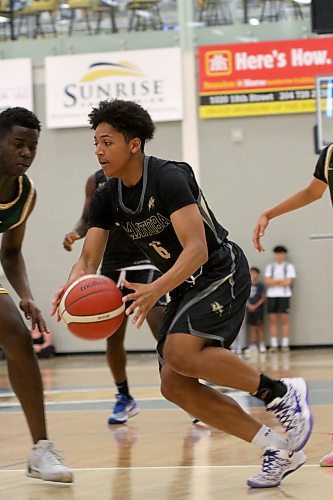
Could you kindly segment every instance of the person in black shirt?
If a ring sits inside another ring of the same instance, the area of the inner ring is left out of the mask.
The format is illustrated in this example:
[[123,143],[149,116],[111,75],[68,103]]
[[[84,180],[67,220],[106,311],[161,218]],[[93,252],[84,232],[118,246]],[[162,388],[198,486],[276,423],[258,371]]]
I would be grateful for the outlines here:
[[[132,241],[126,233],[120,226],[114,225],[111,229],[101,265],[101,273],[116,282],[124,296],[131,292],[122,283],[123,279],[141,283],[149,283],[161,275],[157,269]],[[107,339],[107,360],[117,388],[116,401],[112,413],[108,419],[108,423],[112,425],[126,423],[129,417],[137,415],[139,411],[136,400],[132,396],[129,389],[126,370],[126,352],[124,344],[127,321],[127,316],[123,322],[118,331]],[[67,251],[71,251],[73,243],[86,235],[88,228],[88,219],[90,203],[95,191],[105,185],[107,179],[101,169],[92,174],[87,180],[85,192],[86,194],[82,214],[74,229],[65,235],[63,246]],[[166,297],[162,296],[147,314],[147,322],[156,340],[158,340],[158,335],[166,303]],[[118,245],[113,245],[116,240]]]
[[[303,207],[320,199],[323,195],[327,187],[329,187],[332,202],[333,204],[333,143],[322,150],[318,159],[313,176],[308,186],[298,191],[275,206],[263,212],[260,216],[255,226],[253,233],[253,242],[254,246],[259,252],[263,252],[264,248],[261,241],[269,224],[270,220],[281,215]],[[320,465],[323,467],[333,467],[333,452],[320,458]]]
[[[106,176],[110,178],[105,186],[95,192],[90,208],[89,227],[80,257],[70,273],[69,282],[86,273],[95,273],[102,258],[109,231],[115,223],[120,225],[163,275],[150,284],[131,283],[124,280],[125,286],[133,291],[123,299],[132,303],[126,309],[127,314],[133,313],[133,323],[140,327],[149,311],[160,297],[170,291],[170,299],[163,318],[158,345],[162,394],[201,421],[264,448],[263,469],[261,473],[248,480],[248,485],[255,488],[278,486],[286,474],[294,471],[305,462],[305,455],[301,450],[311,434],[312,420],[310,409],[306,401],[307,391],[304,379],[274,380],[260,373],[227,349],[236,337],[242,323],[251,284],[247,261],[240,247],[227,239],[228,232],[216,219],[197,183],[191,167],[185,163],[149,157],[144,154],[145,142],[153,137],[154,125],[149,114],[136,102],[117,100],[101,102],[89,115],[90,124],[95,131],[95,153]],[[285,429],[288,437],[282,437],[249,415],[229,396],[201,383],[198,379],[249,392],[264,402],[268,411],[273,412]],[[65,287],[61,287],[54,299],[51,314],[56,312]]]

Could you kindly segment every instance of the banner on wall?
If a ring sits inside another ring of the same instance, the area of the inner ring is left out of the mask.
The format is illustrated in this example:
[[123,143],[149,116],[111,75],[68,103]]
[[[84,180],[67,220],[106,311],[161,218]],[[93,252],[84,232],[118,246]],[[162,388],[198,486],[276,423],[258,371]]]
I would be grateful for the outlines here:
[[45,63],[46,107],[47,127],[53,128],[79,127],[88,125],[88,115],[92,107],[97,105],[102,100],[116,98],[135,101],[144,107],[151,115],[155,122],[182,120],[181,52],[179,48],[162,48],[145,50],[46,57]]
[[18,106],[33,110],[33,96],[32,73],[32,66],[31,59],[27,58],[20,58],[16,59],[0,59],[0,111],[1,111],[9,107],[14,107]]
[[241,44],[203,46],[198,48],[199,72],[200,118],[212,118],[280,114],[314,112],[316,108],[315,97],[315,76],[333,74],[333,37]]

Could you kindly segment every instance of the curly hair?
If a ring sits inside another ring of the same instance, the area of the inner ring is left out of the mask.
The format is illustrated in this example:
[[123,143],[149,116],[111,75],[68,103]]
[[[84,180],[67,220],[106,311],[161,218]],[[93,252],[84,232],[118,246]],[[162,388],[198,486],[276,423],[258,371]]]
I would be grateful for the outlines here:
[[145,109],[135,102],[116,99],[106,100],[100,102],[98,107],[92,109],[92,110],[88,116],[91,128],[95,130],[99,124],[104,122],[110,125],[124,136],[126,142],[136,137],[138,137],[141,141],[141,149],[143,152],[144,148],[145,142],[153,138],[155,129],[155,126],[149,114]]
[[8,108],[0,113],[0,137],[12,130],[13,126],[18,125],[27,128],[38,130],[39,133],[41,130],[41,124],[39,120],[35,114],[27,109],[22,107],[15,107],[11,108]]

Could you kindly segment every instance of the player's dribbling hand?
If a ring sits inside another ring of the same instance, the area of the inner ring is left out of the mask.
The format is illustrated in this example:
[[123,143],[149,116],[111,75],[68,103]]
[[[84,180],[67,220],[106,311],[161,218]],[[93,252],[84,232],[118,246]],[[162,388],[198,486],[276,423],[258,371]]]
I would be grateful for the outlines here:
[[51,316],[55,316],[57,313],[57,321],[59,322],[61,318],[60,317],[58,310],[59,305],[63,294],[64,294],[66,287],[67,289],[68,284],[67,284],[63,286],[62,286],[55,295],[53,300],[50,314]]
[[36,305],[33,300],[29,299],[24,299],[24,298],[20,300],[19,307],[24,313],[26,320],[31,320],[31,326],[33,330],[36,326],[41,334],[44,332],[49,333],[49,330],[47,326],[40,310]]
[[64,239],[63,242],[63,247],[68,251],[72,251],[72,247],[73,243],[81,238],[81,237],[77,232],[73,231],[71,232],[66,234]]
[[147,284],[131,283],[126,280],[123,280],[123,285],[128,289],[135,291],[123,297],[123,302],[126,304],[127,301],[132,301],[131,305],[124,311],[128,317],[131,313],[134,313],[132,320],[132,323],[136,325],[137,329],[141,327],[148,313],[156,303],[160,297],[156,295],[156,292],[153,284]]
[[252,241],[254,245],[255,248],[260,252],[264,252],[265,250],[261,243],[261,239],[264,235],[267,227],[269,223],[269,218],[265,215],[261,215],[253,231],[253,236]]
[[77,279],[85,275],[85,271],[81,270],[76,273],[77,274],[71,273],[71,275],[66,284],[60,287],[57,293],[56,293],[52,302],[52,308],[51,306],[50,316],[55,316],[57,313],[57,321],[59,322],[61,319],[58,309],[61,299],[65,291],[71,283],[72,283]]

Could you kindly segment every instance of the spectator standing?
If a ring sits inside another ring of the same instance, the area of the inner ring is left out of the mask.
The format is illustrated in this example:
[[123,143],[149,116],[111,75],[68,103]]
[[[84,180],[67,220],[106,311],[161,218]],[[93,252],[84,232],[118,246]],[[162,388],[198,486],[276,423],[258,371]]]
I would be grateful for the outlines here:
[[265,283],[267,287],[267,310],[269,319],[270,339],[270,352],[275,352],[279,349],[278,336],[279,321],[281,324],[281,331],[282,335],[281,344],[281,350],[285,352],[289,351],[289,342],[290,330],[289,323],[290,301],[292,294],[292,287],[293,281],[296,277],[295,267],[286,261],[286,255],[288,251],[285,246],[279,245],[273,248],[275,262],[266,266],[265,275]]

